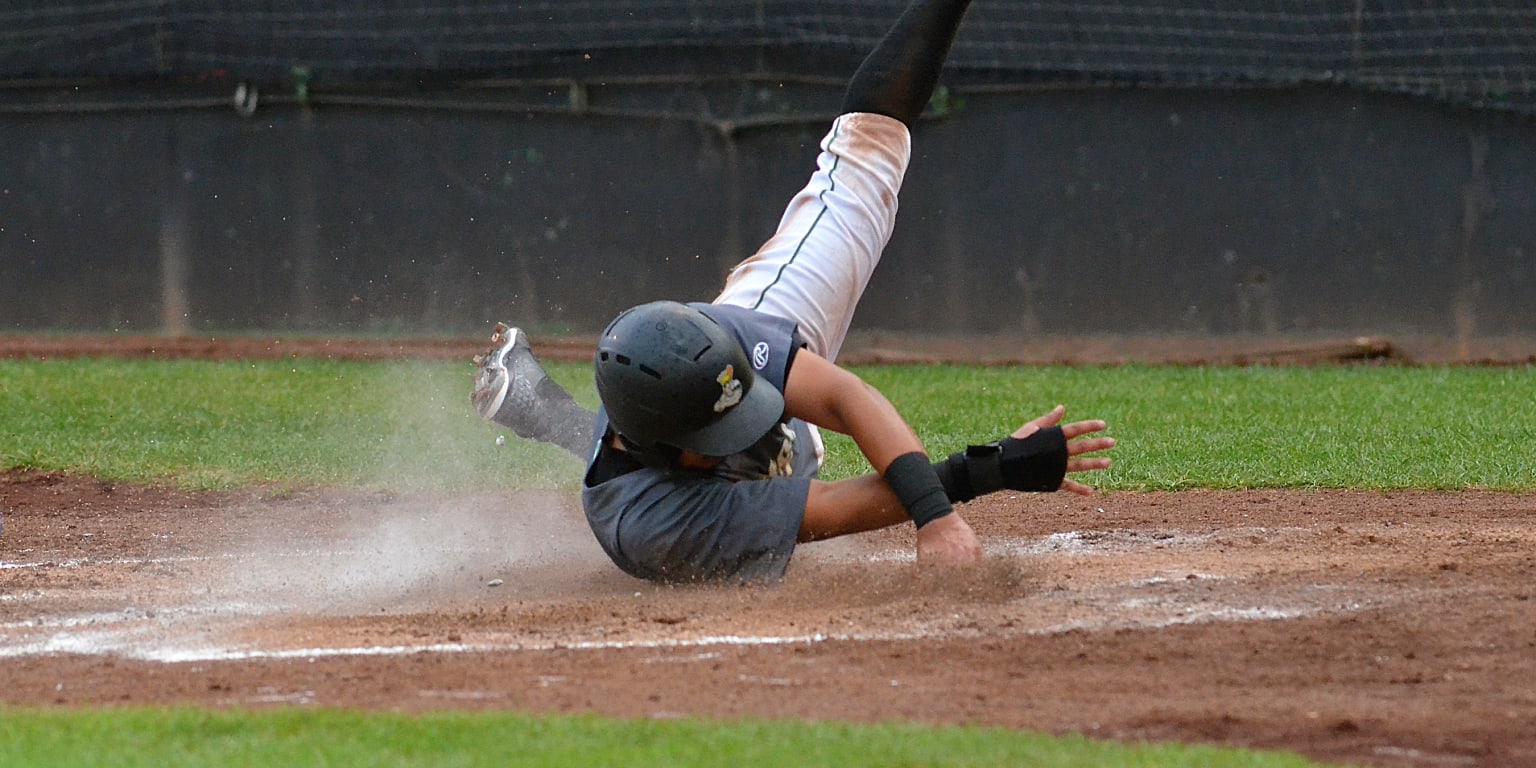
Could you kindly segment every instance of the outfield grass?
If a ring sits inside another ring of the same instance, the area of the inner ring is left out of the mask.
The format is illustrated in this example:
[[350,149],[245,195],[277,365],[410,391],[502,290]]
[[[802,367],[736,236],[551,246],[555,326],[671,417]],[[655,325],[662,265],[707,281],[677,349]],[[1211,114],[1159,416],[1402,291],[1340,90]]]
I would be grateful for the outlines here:
[[[867,368],[861,372],[909,414],[934,454],[956,450],[975,437],[998,434],[1058,403],[1068,405],[1068,419],[1105,418],[1119,444],[1113,453],[1117,465],[1095,483],[1109,489],[1152,490],[1250,488],[1461,489],[1528,490],[1536,486],[1530,467],[1536,466],[1536,371],[1531,368],[1413,367],[1070,367],[988,368],[935,366]],[[833,472],[849,471],[841,450]]]
[[[1282,368],[901,366],[858,369],[906,413],[935,455],[1001,436],[1025,420],[1064,402],[1070,418],[1105,418],[1118,442],[1113,470],[1091,476],[1094,484],[1108,490],[1271,487],[1401,488],[1530,490],[1535,485],[1536,447],[1536,379],[1530,368],[1356,367]],[[469,367],[450,363],[370,363],[303,360],[268,362],[140,362],[80,361],[0,361],[0,466],[79,471],[114,481],[169,482],[202,489],[251,484],[374,486],[402,490],[454,490],[540,487],[575,488],[580,466],[560,450],[511,437],[502,448],[492,442],[502,431],[475,418],[468,404]],[[867,466],[850,441],[831,435],[826,478],[867,472]],[[590,407],[596,404],[587,366],[554,365],[550,372]]]
[[[471,369],[464,365],[412,362],[390,363],[340,362],[307,359],[275,362],[127,361],[90,359],[49,362],[0,362],[0,412],[6,412],[0,466],[77,471],[112,481],[171,482],[193,488],[221,488],[249,484],[373,486],[402,490],[569,486],[580,468],[560,450],[511,438],[502,449],[492,443],[498,431],[475,417],[468,400]],[[592,386],[579,380],[566,380],[574,390]],[[571,366],[556,372],[574,379],[577,370]]]
[[[1092,476],[1093,484],[1108,490],[1267,487],[1411,488],[1531,490],[1536,459],[1536,379],[1530,368],[1191,368],[1171,367],[1005,368],[922,366],[859,368],[908,415],[935,455],[998,436],[1058,403],[1069,405],[1069,418],[1104,417],[1118,441],[1115,469]],[[0,467],[63,470],[114,480],[215,488],[260,484],[452,491],[576,487],[580,464],[559,450],[510,438],[502,448],[493,443],[500,430],[479,421],[468,407],[469,366],[440,362],[369,363],[308,360],[253,362],[133,362],[90,360],[0,362]],[[991,730],[794,723],[624,722],[586,718],[525,718],[506,713],[416,716],[287,710],[249,713],[138,709],[70,712],[7,710],[0,714],[0,765],[382,765],[675,765],[691,767],[757,765],[1312,766],[1293,756],[1177,746],[1134,747]],[[825,477],[840,477],[868,470],[849,440],[832,435]],[[553,365],[550,372],[590,407],[596,403],[586,366]]]
[[1241,751],[1167,744],[1124,745],[1076,737],[1052,738],[1000,729],[753,721],[620,721],[591,717],[533,718],[504,713],[434,713],[418,715],[305,710],[229,711],[138,709],[87,711],[6,711],[0,719],[0,764],[46,768],[111,765],[121,768],[356,766],[450,768],[474,766],[567,767],[680,766],[690,768],[777,766],[844,768],[903,766],[1086,768],[1117,766],[1156,768],[1301,768],[1318,765],[1288,753]]

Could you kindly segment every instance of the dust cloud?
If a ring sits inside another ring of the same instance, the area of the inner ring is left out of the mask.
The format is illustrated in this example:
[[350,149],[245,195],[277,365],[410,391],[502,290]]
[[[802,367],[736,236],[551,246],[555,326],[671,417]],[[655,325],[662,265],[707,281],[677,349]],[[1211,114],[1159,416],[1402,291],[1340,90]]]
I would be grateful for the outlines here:
[[567,583],[602,570],[607,563],[571,502],[549,494],[483,494],[456,496],[427,495],[327,500],[314,510],[313,529],[299,537],[283,532],[255,540],[229,582],[244,602],[271,604],[274,610],[319,613],[391,612],[434,607],[485,597],[488,589],[507,599],[543,597],[563,592]]
[[[453,601],[524,599],[562,594],[611,569],[584,521],[575,489],[581,463],[559,449],[509,438],[518,444],[500,448],[493,439],[496,430],[479,419],[469,404],[470,368],[467,359],[461,376],[440,366],[409,363],[374,368],[364,390],[382,406],[376,428],[360,428],[358,462],[369,486],[388,490],[318,494],[309,510],[297,509],[308,528],[299,536],[277,528],[250,541],[250,557],[231,581],[246,601],[271,603],[276,610],[328,613],[389,612],[438,607]],[[522,486],[536,490],[487,490]]]

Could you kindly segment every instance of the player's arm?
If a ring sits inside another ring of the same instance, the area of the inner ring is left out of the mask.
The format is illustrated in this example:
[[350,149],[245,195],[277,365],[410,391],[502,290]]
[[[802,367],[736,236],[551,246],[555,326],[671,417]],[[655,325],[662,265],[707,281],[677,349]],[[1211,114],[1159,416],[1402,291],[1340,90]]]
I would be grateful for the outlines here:
[[786,381],[784,394],[786,414],[816,425],[851,437],[877,473],[884,473],[894,459],[906,453],[926,451],[920,439],[884,395],[851,372],[803,348],[797,351]]
[[[878,529],[935,514],[932,508],[914,514],[910,497],[905,502],[891,486],[901,487],[902,479],[889,477],[893,462],[914,470],[914,455],[926,462],[926,453],[919,438],[884,395],[855,375],[804,349],[798,351],[785,386],[786,414],[851,437],[877,472],[834,482],[812,482],[798,540],[804,542]],[[946,499],[939,499],[943,509],[917,526],[918,559],[928,562],[968,563],[980,559],[982,548],[968,524],[952,508]]]
[[[799,540],[809,541],[900,524],[912,514],[884,476],[898,458],[925,451],[915,433],[884,396],[855,375],[806,350],[798,352],[785,391],[786,413],[828,429],[852,436],[877,473],[832,483],[813,482]],[[1059,406],[1024,424],[1001,441],[957,453],[935,464],[948,501],[964,501],[1002,489],[1037,491],[1063,490],[1086,495],[1094,493],[1091,487],[1066,477],[1071,473],[1108,469],[1112,461],[1108,457],[1087,455],[1114,448],[1115,439],[1097,434],[1107,428],[1101,419],[1061,424],[1066,408]],[[980,546],[966,523],[951,511],[918,527],[918,556],[947,561],[970,561],[980,556]]]
[[[909,521],[909,514],[881,475],[871,474],[835,481],[812,481],[798,538],[802,543],[900,525]],[[915,535],[918,562],[964,564],[979,561],[983,553],[979,540],[960,514],[953,512],[919,527]]]

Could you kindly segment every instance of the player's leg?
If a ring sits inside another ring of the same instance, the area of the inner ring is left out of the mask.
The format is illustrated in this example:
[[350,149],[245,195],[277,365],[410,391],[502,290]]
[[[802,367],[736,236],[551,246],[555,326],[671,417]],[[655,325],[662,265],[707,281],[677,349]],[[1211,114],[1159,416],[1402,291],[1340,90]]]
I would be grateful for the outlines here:
[[558,383],[548,377],[532,353],[525,332],[498,322],[492,338],[491,349],[475,358],[477,367],[471,401],[482,418],[510,429],[519,436],[560,446],[584,461],[590,452],[595,413],[582,408]]
[[[894,227],[898,193],[910,156],[910,128],[929,99],[969,0],[914,0],[856,72],[845,94],[843,113],[823,142],[817,170],[808,185],[792,200],[775,235],[752,257],[736,267],[716,302],[750,307],[796,320],[812,351],[835,360],[847,333],[855,309]],[[523,436],[557,444],[584,460],[590,446],[593,414],[580,407],[536,362],[521,331],[498,325],[490,350],[479,358],[472,400],[481,416]]]
[[745,306],[795,320],[812,351],[835,361],[846,336],[856,306],[877,264],[894,227],[899,189],[910,158],[910,128],[928,102],[969,0],[914,0],[855,73],[844,97],[843,112],[821,144],[818,166],[809,183],[791,201],[774,236],[759,251],[734,269],[716,303]]
[[914,0],[873,51],[866,57],[850,80],[842,108],[844,113],[870,112],[896,118],[910,127],[914,125],[929,101],[970,0]]
[[900,121],[876,114],[852,114],[839,117],[823,141],[817,169],[806,186],[791,200],[774,235],[751,257],[734,267],[715,303],[741,306],[794,320],[809,348],[820,356],[835,360],[850,325],[855,307],[873,273],[894,226],[899,188],[911,152],[908,130]]

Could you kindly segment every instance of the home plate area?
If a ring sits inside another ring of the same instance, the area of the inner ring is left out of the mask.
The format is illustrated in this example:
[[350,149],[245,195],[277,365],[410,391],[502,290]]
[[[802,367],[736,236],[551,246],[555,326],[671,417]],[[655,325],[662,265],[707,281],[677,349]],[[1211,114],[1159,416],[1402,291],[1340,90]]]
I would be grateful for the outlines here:
[[107,484],[66,475],[16,470],[0,476],[0,703],[27,706],[159,704],[588,712],[624,717],[745,717],[978,724],[1129,740],[1171,740],[1297,751],[1315,758],[1370,765],[1532,765],[1536,752],[1536,498],[1485,493],[1282,491],[997,495],[961,508],[989,549],[984,565],[959,571],[916,564],[910,527],[800,547],[784,582],[768,586],[658,586],[628,578],[608,563],[591,538],[573,498],[558,492],[442,496],[318,490],[200,493]]

